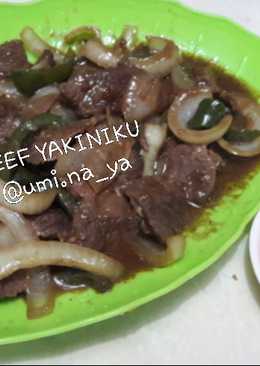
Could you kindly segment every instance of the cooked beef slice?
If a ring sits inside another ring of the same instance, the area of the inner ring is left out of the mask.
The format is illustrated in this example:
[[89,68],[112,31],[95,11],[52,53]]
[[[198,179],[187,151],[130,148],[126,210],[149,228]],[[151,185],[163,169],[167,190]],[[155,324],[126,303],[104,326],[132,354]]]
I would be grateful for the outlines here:
[[197,146],[178,144],[172,140],[168,140],[158,162],[158,176],[139,178],[129,183],[122,188],[124,193],[128,198],[138,215],[144,219],[142,227],[145,234],[155,235],[160,241],[164,242],[170,236],[182,232],[185,227],[189,224],[192,218],[190,205],[199,205],[205,202],[213,191],[215,184],[218,159],[204,146]]
[[[160,79],[152,77],[147,73],[141,70],[123,64],[111,69],[103,70],[83,62],[82,64],[77,65],[73,74],[69,80],[61,85],[60,90],[66,101],[70,103],[78,112],[79,116],[84,117],[94,114],[103,112],[108,108],[114,113],[130,115],[135,114],[127,112],[128,108],[128,102],[131,101],[130,109],[134,108],[134,99],[143,106],[136,106],[139,111],[137,115],[142,111],[140,115],[142,120],[147,117],[152,113],[161,113],[169,106],[173,98],[173,86],[170,78]],[[154,92],[151,92],[153,84],[156,85]],[[139,90],[135,90],[135,85],[139,85]]]
[[79,182],[74,182],[72,185],[68,185],[67,189],[72,196],[75,197],[76,200],[83,199],[81,200],[90,201],[93,205],[95,198],[96,194],[95,192],[86,181],[82,180]]
[[8,77],[12,72],[20,69],[24,69],[29,67],[30,65],[28,62],[24,48],[22,42],[18,40],[14,40],[3,44],[0,47],[0,79],[3,78]]
[[169,141],[166,146],[159,160],[158,164],[161,168],[161,173],[164,177],[165,184],[167,184],[169,189],[173,190],[178,199],[199,205],[206,201],[214,189],[216,180],[216,173],[219,162],[216,154],[214,154],[205,146],[190,145],[180,144],[176,146],[175,142]]
[[133,73],[132,69],[126,66],[120,66],[114,69],[104,70],[96,68],[87,64],[83,64],[76,67],[76,68],[72,76],[68,82],[62,84],[60,88],[62,94],[69,103],[76,108],[81,117],[86,117],[90,115],[104,112],[108,106],[112,112],[120,112],[121,106],[121,102],[125,88],[128,84]]
[[130,121],[135,120],[139,121],[144,120],[156,114],[164,112],[171,103],[173,101],[174,91],[172,82],[170,78],[161,79],[151,75],[143,70],[133,69],[133,74],[128,85],[125,86],[125,92],[122,101],[121,111],[126,119]]
[[52,142],[56,142],[56,143],[62,150],[63,146],[62,140],[66,141],[71,138],[75,137],[75,136],[85,132],[91,128],[93,128],[97,122],[97,118],[90,118],[92,119],[87,119],[76,121],[66,126],[59,128],[53,128],[51,127],[43,130],[38,134],[34,136],[28,147],[28,153],[29,157],[27,161],[34,165],[45,164],[47,160],[49,162],[57,160],[58,157],[60,157],[60,153],[58,152],[51,155],[50,157],[48,153],[45,160],[41,153],[34,147],[36,146],[41,150],[45,145],[47,146],[46,151]]
[[106,220],[102,217],[98,217],[98,216],[94,202],[83,201],[80,206],[76,208],[74,213],[71,231],[69,233],[66,237],[66,241],[84,246],[90,248],[97,250],[101,250],[104,246],[106,237],[109,231]]
[[179,200],[176,196],[173,191],[166,189],[164,178],[154,177],[146,177],[130,183],[124,191],[139,216],[144,219],[145,234],[150,234],[155,236],[160,242],[164,243],[167,238],[174,234],[180,233],[184,228],[188,221],[188,211],[187,213],[188,204],[184,201]]
[[67,215],[60,209],[52,208],[39,215],[28,218],[30,221],[35,232],[38,237],[45,240],[46,239],[50,240],[51,239],[55,240],[57,239],[61,239],[66,236],[69,229],[71,223]]
[[0,281],[0,299],[5,298],[12,298],[17,296],[25,292],[28,286],[29,280],[26,271],[19,271],[9,277],[5,279]]
[[103,250],[114,240],[116,235],[118,236],[116,241],[120,241],[124,235],[136,234],[137,222],[135,213],[124,197],[112,190],[107,190],[99,195],[91,195],[87,189],[81,188],[80,193],[81,197],[84,197],[79,207],[76,208],[74,214],[71,232],[65,237],[66,241],[92,248],[98,250]]
[[114,187],[120,189],[125,186],[126,186],[132,181],[137,179],[142,178],[143,174],[144,168],[143,158],[140,153],[140,148],[139,143],[135,144],[130,155],[129,160],[132,166],[132,168],[120,174],[114,184]]
[[20,112],[20,106],[19,101],[18,101],[14,98],[9,98],[4,96],[0,96],[0,143],[1,143],[5,142],[7,138],[11,136],[12,134],[16,129],[20,125],[21,121],[19,116]]

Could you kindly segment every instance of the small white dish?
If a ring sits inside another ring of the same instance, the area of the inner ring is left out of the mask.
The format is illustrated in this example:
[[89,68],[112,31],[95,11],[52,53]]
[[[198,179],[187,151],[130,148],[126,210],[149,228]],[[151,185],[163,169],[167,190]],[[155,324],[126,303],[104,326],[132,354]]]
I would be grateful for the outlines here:
[[259,283],[260,283],[260,211],[255,218],[251,230],[249,242],[250,250],[250,256],[252,265],[256,276]]

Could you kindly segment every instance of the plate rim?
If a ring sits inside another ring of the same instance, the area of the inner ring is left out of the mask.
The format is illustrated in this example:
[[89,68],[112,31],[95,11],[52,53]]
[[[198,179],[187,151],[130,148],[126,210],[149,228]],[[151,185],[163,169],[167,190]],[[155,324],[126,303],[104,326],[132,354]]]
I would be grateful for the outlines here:
[[[260,202],[254,206],[254,211],[250,211],[245,217],[239,228],[229,240],[225,242],[225,245],[220,247],[211,257],[188,272],[177,281],[156,291],[131,302],[123,306],[116,307],[112,310],[100,315],[96,315],[94,319],[79,320],[63,326],[56,326],[55,328],[43,330],[31,334],[12,336],[13,337],[0,338],[0,346],[11,344],[20,343],[57,335],[78,329],[90,325],[101,322],[126,313],[142,306],[152,301],[161,297],[178,288],[204,271],[221,258],[242,235],[246,227],[251,220],[260,209]],[[260,37],[242,27],[233,21],[222,16],[211,15],[198,11],[194,10],[189,7],[179,3],[178,1],[164,0],[159,0],[162,2],[166,2],[172,5],[175,5],[190,13],[207,18],[210,20],[225,22],[225,24],[237,28],[237,31],[245,33],[252,37],[256,37],[258,41],[260,41]],[[14,7],[35,6],[42,2],[51,2],[51,0],[36,0],[32,3],[0,3],[0,12],[2,7]]]

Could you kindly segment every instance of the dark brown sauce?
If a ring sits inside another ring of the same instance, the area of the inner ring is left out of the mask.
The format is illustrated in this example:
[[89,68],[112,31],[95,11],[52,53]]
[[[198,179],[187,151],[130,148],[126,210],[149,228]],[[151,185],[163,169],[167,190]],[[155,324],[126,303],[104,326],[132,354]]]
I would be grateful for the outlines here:
[[[260,157],[254,158],[241,158],[230,155],[219,148],[217,144],[214,144],[210,147],[219,154],[223,158],[225,165],[221,170],[217,176],[215,191],[206,205],[200,208],[188,207],[189,219],[187,225],[187,231],[192,234],[201,225],[207,226],[208,232],[203,232],[204,237],[214,230],[219,230],[218,226],[211,222],[210,215],[204,214],[210,209],[214,208],[219,202],[221,198],[225,195],[234,193],[239,195],[239,191],[243,190],[251,177],[260,167]],[[213,74],[214,79],[223,90],[239,92],[243,95],[251,98],[255,101],[255,94],[250,91],[248,87],[232,76],[227,73],[221,68],[210,62],[186,54],[183,58],[183,66],[195,80],[201,80],[210,78]],[[127,270],[126,275],[123,279],[124,281],[134,276],[138,273],[152,269],[140,259],[130,247],[122,242],[118,243],[114,242],[105,253],[118,260],[124,265]],[[82,291],[90,286],[82,284],[77,288],[68,288],[68,291]],[[55,297],[67,292],[56,287],[54,294]]]
[[[218,174],[214,193],[206,205],[200,208],[195,208],[191,206],[186,207],[188,211],[187,230],[191,232],[200,224],[208,224],[209,231],[214,229],[209,217],[203,215],[207,209],[215,207],[223,196],[237,191],[238,189],[243,190],[251,176],[260,166],[260,157],[254,158],[241,158],[232,156],[221,149],[216,143],[210,147],[223,158],[225,165]],[[248,87],[216,65],[203,59],[191,56],[186,54],[183,58],[183,65],[193,78],[199,80],[213,76],[219,87],[230,92],[235,91],[254,100],[256,99]],[[124,280],[131,277],[140,272],[152,269],[141,260],[130,246],[122,242],[112,242],[106,252],[106,254],[118,260],[124,265],[127,270],[126,276]]]
[[[230,155],[222,149],[217,144],[213,144],[210,148],[220,155],[224,161],[225,165],[218,174],[214,191],[209,201],[204,207],[197,209],[197,211],[191,210],[192,222],[187,228],[190,233],[195,232],[197,227],[200,225],[208,225],[208,233],[204,232],[204,235],[208,235],[212,230],[218,230],[215,224],[211,222],[210,215],[208,215],[208,209],[216,207],[222,198],[227,195],[239,196],[248,183],[251,177],[257,172],[260,167],[260,157],[248,158],[243,158]],[[196,80],[203,80],[207,81],[212,79],[223,91],[235,92],[256,101],[259,94],[254,91],[250,90],[248,86],[227,72],[222,67],[198,57],[195,57],[189,54],[185,54],[183,58],[183,66],[188,72],[190,76]]]
[[213,62],[204,59],[187,53],[185,53],[182,60],[182,64],[187,73],[191,76],[192,79],[199,81],[208,80],[211,78],[215,80],[217,84],[221,89],[226,91],[240,93],[243,95],[253,99],[254,101],[259,95],[259,91],[258,93],[250,88],[244,83],[226,71],[223,67],[219,66]]
[[107,249],[105,254],[106,254],[117,260],[124,265],[124,266],[127,270],[127,272],[125,278],[132,276],[136,273],[145,270],[149,269],[149,267],[145,262],[140,259],[129,244],[130,243],[118,242],[111,242]]
[[[233,157],[222,151],[217,145],[211,146],[224,160],[226,164],[218,174],[217,177],[215,189],[208,202],[205,206],[197,210],[197,214],[195,214],[193,222],[187,229],[190,235],[195,237],[198,239],[204,239],[211,233],[220,229],[221,223],[218,224],[212,221],[211,216],[212,209],[218,205],[223,197],[227,195],[235,199],[239,197],[247,185],[250,180],[260,168],[260,161],[259,157],[247,159],[243,158]],[[199,234],[198,228],[203,226],[203,231]]]

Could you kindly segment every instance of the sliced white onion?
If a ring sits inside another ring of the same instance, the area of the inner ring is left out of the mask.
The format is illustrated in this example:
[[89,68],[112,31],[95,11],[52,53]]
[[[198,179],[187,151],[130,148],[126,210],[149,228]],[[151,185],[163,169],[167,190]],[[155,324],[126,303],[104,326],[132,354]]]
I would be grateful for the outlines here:
[[21,37],[23,41],[25,48],[30,52],[38,56],[41,56],[44,51],[47,50],[52,50],[52,47],[46,42],[38,36],[34,30],[30,27],[25,27],[21,33]]
[[89,40],[86,44],[82,45],[79,52],[80,56],[83,56],[97,65],[101,67],[106,69],[109,68],[114,68],[117,66],[121,59],[119,55],[112,52],[114,51],[103,45],[100,41],[96,40]]
[[133,243],[133,247],[137,255],[143,260],[147,263],[153,266],[158,267],[165,267],[174,263],[180,260],[184,257],[186,246],[185,240],[183,236],[173,236],[168,239],[166,243],[167,246],[166,251],[158,248],[147,240],[143,239],[135,243]]
[[124,272],[124,268],[119,262],[103,254],[92,249],[87,248],[72,244],[52,241],[28,241],[22,242],[13,247],[5,248],[1,249],[0,264],[0,280],[8,277],[19,270],[36,268],[43,266],[59,266],[79,269],[85,271],[108,278],[113,281],[116,281],[120,279]]
[[48,267],[39,267],[30,270],[28,275],[29,279],[29,283],[28,288],[26,293],[27,313],[29,319],[35,319],[46,315],[52,312],[54,308],[55,303],[55,299],[54,286],[50,270]]
[[[246,118],[246,124],[245,128],[253,130],[260,130],[260,105],[248,98],[243,96],[233,94],[233,95],[227,97],[232,106],[235,111],[239,113]],[[218,142],[221,147],[228,152],[233,155],[243,157],[252,157],[260,155],[260,138],[256,138],[254,141],[250,142],[243,143],[235,142],[230,142],[222,138]]]
[[179,52],[178,48],[172,41],[158,37],[149,37],[148,40],[148,44],[151,50],[156,51],[150,56],[145,58],[141,58],[131,57],[129,59],[130,64],[138,68],[146,71],[154,76],[163,77],[171,73],[172,69],[176,63],[179,56]]
[[15,237],[14,236],[10,230],[6,225],[0,225],[0,250],[1,252],[1,248],[4,246],[14,245],[16,241]]
[[0,205],[1,205],[15,212],[27,215],[36,215],[42,213],[50,207],[54,201],[57,195],[57,191],[54,189],[48,191],[44,191],[39,193],[32,193],[30,196],[24,193],[24,197],[22,201],[18,203],[11,203],[7,201],[4,194],[5,184],[4,182],[0,180]]
[[228,152],[233,155],[247,158],[248,157],[252,157],[260,155],[260,139],[259,137],[254,140],[254,141],[246,143],[244,143],[230,142],[224,139],[225,138],[219,140],[218,143],[221,147],[222,148]]
[[14,82],[4,80],[2,81],[0,81],[0,95],[15,97],[20,97],[21,95],[19,91],[17,89],[13,83]]
[[36,239],[36,235],[34,233],[32,228],[27,221],[22,215],[7,208],[0,206],[0,220],[8,229],[12,235],[16,240],[15,239],[16,242],[21,241],[32,240]]
[[124,29],[120,38],[121,41],[122,39],[125,43],[126,48],[130,51],[134,50],[134,49],[136,46],[138,39],[138,28],[134,26],[126,26]]
[[55,104],[58,101],[59,95],[58,91],[53,88],[43,88],[31,98],[28,102],[24,107],[22,112],[22,116],[24,120],[29,120],[34,118],[42,114],[50,112],[51,109]]
[[159,152],[164,143],[167,136],[167,125],[165,124],[159,124],[151,123],[152,122],[145,124],[145,133],[144,131],[145,138],[147,145],[147,151],[143,151],[144,165],[144,176],[153,176],[154,174],[154,165]]
[[220,139],[227,132],[231,125],[233,120],[232,116],[230,115],[225,116],[219,124],[211,129],[200,131],[189,129],[187,126],[188,123],[192,118],[195,114],[201,102],[205,99],[213,98],[210,91],[206,89],[202,89],[200,90],[194,90],[187,92],[182,93],[181,95],[176,98],[169,110],[168,115],[168,124],[171,131],[182,141],[187,143],[198,144],[209,144]]
[[31,27],[25,27],[21,33],[21,38],[27,51],[39,57],[42,55],[45,50],[50,50],[54,55],[55,61],[59,62],[63,60],[63,57],[58,50],[51,46],[46,42],[38,35],[36,33]]
[[[28,270],[29,283],[27,289],[26,298],[28,306],[28,312],[29,318],[35,318],[51,312],[54,306],[54,301],[52,281],[50,271],[48,267],[37,268]],[[7,252],[11,247],[14,248],[18,247],[21,241],[29,242],[36,239],[36,235],[27,220],[20,214],[0,206],[0,220],[4,225],[0,231],[0,252],[2,257],[2,251],[4,248]]]
[[53,85],[49,86],[47,86],[40,89],[36,92],[34,97],[40,97],[52,95],[58,95],[60,94],[59,89],[57,86]]
[[171,75],[174,86],[179,90],[183,90],[183,91],[191,89],[195,87],[195,83],[185,72],[181,66],[182,65],[177,64],[173,69]]

